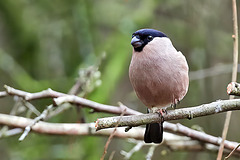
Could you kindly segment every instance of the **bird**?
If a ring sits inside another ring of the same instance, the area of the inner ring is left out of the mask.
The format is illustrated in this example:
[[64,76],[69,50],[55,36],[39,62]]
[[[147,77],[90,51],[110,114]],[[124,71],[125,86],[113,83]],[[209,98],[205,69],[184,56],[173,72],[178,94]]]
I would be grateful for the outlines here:
[[[131,44],[133,48],[132,56],[129,68],[129,78],[132,86],[137,96],[140,100],[148,109],[148,113],[155,113],[155,112],[163,114],[166,109],[171,106],[176,106],[183,98],[186,94],[188,90],[189,84],[189,77],[188,75],[189,69],[187,61],[185,57],[181,52],[176,50],[171,41],[166,34],[160,31],[153,29],[147,29],[138,30],[132,34]],[[145,143],[161,143],[163,138],[163,119],[158,123],[147,124],[144,136]]]

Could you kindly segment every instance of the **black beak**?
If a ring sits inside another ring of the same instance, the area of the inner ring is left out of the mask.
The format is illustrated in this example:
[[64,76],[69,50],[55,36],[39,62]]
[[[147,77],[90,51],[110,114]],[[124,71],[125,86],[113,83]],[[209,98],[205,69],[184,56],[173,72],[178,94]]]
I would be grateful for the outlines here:
[[134,36],[131,41],[131,45],[135,48],[141,47],[142,45],[142,41],[136,37]]

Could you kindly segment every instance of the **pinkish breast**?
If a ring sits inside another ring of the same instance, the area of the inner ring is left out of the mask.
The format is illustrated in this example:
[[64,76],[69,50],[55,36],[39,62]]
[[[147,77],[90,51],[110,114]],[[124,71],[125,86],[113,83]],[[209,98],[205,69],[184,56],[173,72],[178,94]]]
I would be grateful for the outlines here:
[[138,97],[142,102],[145,105],[150,108],[156,106],[160,107],[164,107],[168,105],[176,102],[177,100],[180,101],[185,95],[187,93],[189,80],[188,77],[188,66],[185,58],[181,52],[171,51],[171,54],[165,51],[159,53],[159,49],[153,49],[149,50],[146,46],[142,52],[133,52],[131,63],[129,69],[129,75],[131,83]]

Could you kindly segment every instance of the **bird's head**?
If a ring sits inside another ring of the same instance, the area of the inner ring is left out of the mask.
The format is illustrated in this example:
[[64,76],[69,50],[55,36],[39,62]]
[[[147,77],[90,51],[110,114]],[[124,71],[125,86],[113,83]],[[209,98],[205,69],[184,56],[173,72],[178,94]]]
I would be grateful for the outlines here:
[[151,29],[141,29],[132,34],[132,37],[131,44],[136,52],[141,52],[146,45],[150,42],[154,40],[155,37],[168,37],[165,34],[157,30]]

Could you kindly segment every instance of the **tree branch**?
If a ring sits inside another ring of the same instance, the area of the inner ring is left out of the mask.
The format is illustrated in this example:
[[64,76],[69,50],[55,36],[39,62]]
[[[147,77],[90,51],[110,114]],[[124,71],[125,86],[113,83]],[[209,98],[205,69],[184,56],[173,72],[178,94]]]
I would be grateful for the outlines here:
[[[173,120],[187,118],[192,118],[196,117],[209,115],[217,113],[225,112],[231,110],[236,110],[240,109],[240,100],[236,99],[234,100],[227,100],[214,102],[209,104],[205,104],[200,106],[188,108],[179,109],[168,111],[168,112],[164,117],[165,120]],[[194,139],[204,142],[210,143],[215,145],[219,145],[220,144],[222,139],[209,135],[208,134],[191,129],[180,124],[174,124],[166,122],[164,122],[164,130],[183,135],[185,135]],[[119,126],[136,126],[144,124],[160,122],[160,118],[158,114],[156,113],[153,113],[149,114],[145,114],[133,116],[123,116],[119,123]],[[118,121],[119,117],[110,117],[108,118],[104,118],[100,119],[96,122],[97,126],[97,130],[99,130],[105,128],[110,128],[115,126],[117,121]],[[225,140],[224,143],[224,147],[232,150],[233,149],[239,144],[235,142],[233,143],[228,143],[230,142]]]
[[[104,147],[104,151],[102,156],[100,160],[104,160],[104,158],[107,152],[107,150],[109,146],[109,145],[113,138],[117,130],[118,124],[114,129],[112,133],[110,135]],[[126,108],[125,108],[120,116],[121,118],[123,116],[126,111]],[[121,119],[120,117],[119,121]]]
[[54,98],[62,96],[66,96],[67,94],[55,91],[53,91],[53,90],[49,88],[46,90],[40,91],[42,92],[31,93],[16,89],[6,85],[4,85],[4,89],[5,88],[7,93],[10,95],[15,95],[23,98],[28,101],[37,99],[48,98]]
[[230,158],[232,156],[230,155],[234,155],[233,154],[237,149],[240,145],[239,143],[238,146],[237,146],[232,150],[228,156],[223,159],[226,160]]
[[[74,123],[52,123],[44,122],[40,121],[32,127],[32,131],[43,134],[61,135],[90,136],[88,135],[103,136],[108,136],[113,133],[114,129],[107,129],[96,132],[95,127],[95,123],[84,123],[80,124]],[[198,151],[205,150],[213,152],[216,152],[217,146],[210,144],[212,139],[218,139],[218,141],[222,141],[216,137],[212,136],[208,137],[209,143],[203,143],[185,136],[181,136],[175,135],[164,131],[164,140],[162,144],[167,145],[171,150],[176,151],[182,150],[193,151]],[[35,121],[31,119],[15,116],[0,113],[0,124],[2,124],[13,127],[18,127],[17,132],[13,134],[20,134],[23,130],[18,128],[24,128],[30,125]],[[143,136],[144,134],[145,128],[140,127],[136,127],[127,132],[125,132],[124,128],[117,128],[114,136],[120,138],[133,138],[139,140],[143,140]],[[170,128],[174,126],[176,133],[187,132],[188,135],[195,135],[195,133],[191,132],[195,130],[185,127],[179,124],[175,125],[176,124],[170,124]],[[236,147],[239,143],[228,141],[224,141],[225,148],[230,150]],[[234,155],[239,157],[240,149],[237,149],[234,153]],[[199,131],[200,136],[205,137],[206,139],[206,134]],[[6,131],[5,136],[11,136],[10,132]],[[164,127],[165,129],[169,129],[165,126]]]
[[[224,112],[232,110],[239,110],[240,108],[240,100],[236,99],[234,100],[221,100],[207,104],[205,104],[198,106],[194,107],[190,107],[179,109],[171,110],[167,111],[167,114],[164,114],[163,117],[165,121],[183,119],[187,119],[185,118],[191,119],[197,117],[205,116]],[[148,114],[144,114],[132,116],[123,116],[119,123],[119,126],[137,126],[145,124],[160,122],[161,118],[158,113],[152,113]],[[120,117],[118,116],[116,117],[110,117],[98,119],[97,123],[97,127],[96,129],[98,130],[106,128],[110,128],[115,127]]]
[[[110,113],[118,114],[122,113],[122,112],[125,107],[121,107],[106,105],[95,102],[82,98],[75,96],[62,93],[50,90],[34,93],[30,93],[19,90],[7,87],[7,93],[10,95],[16,95],[24,98],[29,97],[28,100],[50,97],[60,97],[55,99],[56,103],[59,104],[67,102],[73,103],[99,111]],[[206,104],[195,107],[179,109],[169,111],[164,117],[165,120],[170,120],[186,118],[193,118],[223,112],[230,110],[235,110],[240,109],[240,100],[226,100],[224,101],[219,101],[208,104]],[[32,130],[39,133],[55,134],[78,135],[105,135],[109,136],[112,132],[112,130],[103,130],[95,132],[94,124],[89,129],[89,124],[61,124],[55,125],[40,121],[32,126]],[[221,140],[219,138],[200,132],[194,130],[179,124],[173,124],[165,121],[164,126],[164,130],[170,132],[187,136],[200,141],[218,145]],[[7,117],[2,116],[5,114],[0,114],[0,123],[5,124],[10,126],[14,126],[23,128],[29,125],[33,124],[33,120],[28,119],[26,124],[26,118],[20,117],[12,117],[6,121],[3,120]],[[124,128],[118,128],[115,137],[128,138],[142,139],[144,129],[134,128],[129,131],[131,132],[124,133]],[[144,118],[144,123],[139,122],[131,126],[136,126],[141,124],[152,123],[159,121],[159,114],[150,114],[140,115],[141,113],[131,109],[127,108],[126,114],[130,115],[134,115],[139,116]],[[224,141],[225,148],[234,149],[238,144],[234,142]],[[103,119],[99,119],[98,123],[102,124],[101,120]],[[116,120],[119,119],[116,117],[112,117]],[[131,125],[128,123],[124,125]],[[128,116],[124,116],[123,119]],[[111,125],[114,127],[114,124]],[[136,116],[129,116],[132,117]]]
[[[237,7],[236,0],[232,0],[232,4],[233,18],[233,32],[234,34],[232,36],[234,42],[233,43],[233,59],[232,76],[232,81],[235,82],[237,81],[237,77],[238,61],[238,32],[237,11]],[[224,149],[224,145],[223,145],[225,140],[227,136],[228,130],[230,123],[232,112],[233,111],[230,111],[226,113],[226,119],[225,117],[224,127],[222,133],[222,140],[221,144],[219,148],[218,157],[217,155],[217,160],[221,160],[222,158],[222,154]],[[235,97],[230,95],[229,99],[235,99],[233,98]]]
[[[120,107],[102,104],[83,98],[73,95],[69,95],[64,93],[58,92],[51,89],[50,88],[46,90],[40,92],[32,93],[27,92],[12,88],[12,87],[5,85],[6,92],[10,95],[15,95],[23,98],[28,101],[37,99],[46,98],[53,98],[54,102],[56,105],[60,105],[64,103],[71,103],[79,105],[83,107],[94,109],[94,111],[109,113],[116,114],[121,114],[122,112],[122,108]],[[125,113],[127,115],[136,115],[141,114],[140,112],[133,110],[127,107],[126,106],[127,109]]]
[[3,97],[4,97],[8,95],[6,91],[1,91],[0,94],[0,98]]
[[[122,112],[122,108],[120,107],[113,106],[102,104],[85,99],[77,96],[72,95],[68,95],[66,96],[65,96],[57,98],[54,99],[54,102],[58,105],[65,103],[71,103],[80,105],[86,107],[94,109],[94,111],[101,112],[116,114],[121,114]],[[126,108],[126,115],[137,115],[141,114],[140,112],[133,110],[127,107]]]
[[[163,115],[165,120],[169,120],[187,118],[191,118],[223,112],[229,110],[236,110],[240,108],[239,100],[226,100],[224,101],[220,101],[214,102],[209,104],[201,105],[197,107],[186,108],[169,111],[167,115]],[[45,92],[32,93],[24,92],[17,92],[21,90],[14,89],[13,91],[12,88],[10,94],[20,96],[24,98],[27,94],[28,95],[34,94],[31,97],[38,99],[42,97],[46,97],[45,94],[51,97],[56,97],[62,95],[65,97],[58,97],[64,100],[59,99],[61,103],[65,102],[69,102],[79,104],[79,105],[95,109],[101,111],[110,113],[121,114],[123,108],[115,106],[106,105],[95,102],[82,98],[75,96],[69,95],[65,96],[66,94],[54,91],[49,93]],[[168,122],[164,122],[164,130],[174,133],[183,135],[188,136],[195,139],[206,142],[211,141],[212,144],[219,144],[219,139],[210,135],[205,134],[194,130],[179,124],[173,124]],[[126,110],[126,114],[131,115],[137,114],[145,119],[145,123],[139,123],[131,126],[136,126],[141,124],[152,123],[159,121],[159,114],[150,114],[140,115],[141,113],[136,111],[132,112],[128,109]],[[41,124],[46,122],[39,122],[33,126],[33,132],[35,128],[34,126]],[[227,148],[234,149],[235,146],[231,144]],[[101,119],[99,119],[97,127],[101,126]],[[114,127],[114,121],[110,122],[110,126]],[[42,96],[34,96],[40,93],[46,93],[44,94],[39,94]],[[64,131],[62,127],[59,132]],[[49,129],[50,129],[56,126],[50,126]],[[113,117],[117,121],[118,117]],[[40,129],[38,132],[43,133]],[[29,125],[33,123],[32,122],[27,124]],[[139,137],[134,137],[139,140]],[[126,126],[131,125],[127,123]],[[102,131],[98,132],[96,133],[101,133]],[[126,117],[125,115],[122,120]],[[134,133],[139,133],[138,131]],[[227,146],[227,144],[229,143],[225,142]],[[66,101],[64,99],[68,99]],[[153,120],[149,119],[153,118]],[[108,123],[104,125],[108,125]],[[72,134],[71,132],[68,134]],[[26,126],[28,125],[23,125]],[[143,136],[143,132],[142,133]]]
[[22,135],[20,136],[19,141],[23,141],[28,134],[32,128],[36,123],[40,122],[40,120],[44,120],[47,116],[49,111],[52,109],[53,105],[49,105],[40,115],[35,118],[34,119],[32,122],[32,123],[25,127],[25,129]]
[[[83,136],[88,135],[92,135],[109,136],[113,131],[113,129],[105,130],[98,132],[95,131],[95,123],[83,123],[79,124],[75,123],[53,123],[43,122],[41,121],[32,126],[32,131],[39,133],[45,134],[64,135],[81,135]],[[4,114],[0,114],[0,124],[1,124],[14,127],[23,128],[24,128],[34,123],[34,120],[32,119],[21,117]],[[135,128],[134,131],[129,131],[129,133],[125,133],[123,128],[118,128],[115,134],[116,137],[125,138],[143,139],[144,129],[139,127],[140,128]]]

